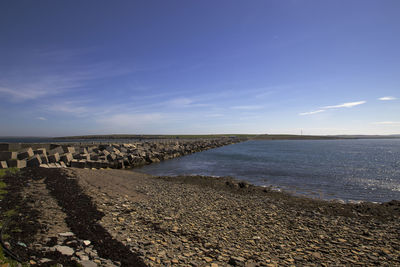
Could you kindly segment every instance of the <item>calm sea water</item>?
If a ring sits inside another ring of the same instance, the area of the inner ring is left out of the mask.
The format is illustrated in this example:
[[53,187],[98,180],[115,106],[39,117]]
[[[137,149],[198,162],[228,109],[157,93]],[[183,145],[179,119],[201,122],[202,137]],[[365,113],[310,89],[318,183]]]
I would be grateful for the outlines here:
[[315,140],[249,141],[206,151],[159,163],[148,165],[136,170],[145,173],[163,176],[190,175],[229,176],[244,180],[256,185],[268,186],[289,191],[293,193],[327,199],[339,199],[346,200],[383,202],[395,199],[400,201],[400,139],[382,140],[367,140]]

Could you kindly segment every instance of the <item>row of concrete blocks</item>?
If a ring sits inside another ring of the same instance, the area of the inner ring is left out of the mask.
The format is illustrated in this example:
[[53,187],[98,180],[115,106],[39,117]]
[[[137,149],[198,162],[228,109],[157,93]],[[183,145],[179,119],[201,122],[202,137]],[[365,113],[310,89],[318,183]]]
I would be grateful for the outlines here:
[[[223,145],[226,144],[214,143],[185,144],[172,146],[168,148],[164,146],[160,147],[156,144],[145,144],[102,145],[90,147],[74,147],[54,145],[50,145],[48,151],[44,148],[39,148],[35,150],[29,147],[17,152],[4,151],[0,151],[0,168],[17,167],[17,168],[34,167],[38,167],[51,168],[68,166],[80,168],[116,168],[135,167],[168,159]],[[137,147],[136,145],[142,146],[142,148]]]

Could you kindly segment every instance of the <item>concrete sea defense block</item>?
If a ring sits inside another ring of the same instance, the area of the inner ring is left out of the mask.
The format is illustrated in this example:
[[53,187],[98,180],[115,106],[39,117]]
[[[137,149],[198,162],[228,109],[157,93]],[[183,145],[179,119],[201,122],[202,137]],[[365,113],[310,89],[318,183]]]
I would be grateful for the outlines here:
[[63,148],[60,146],[56,146],[58,147],[55,147],[48,151],[49,156],[50,155],[53,155],[57,153],[59,154],[63,154],[64,152]]
[[50,163],[55,163],[61,160],[60,159],[59,153],[55,152],[57,153],[48,156],[48,159]]
[[69,163],[73,160],[73,156],[72,153],[66,153],[60,156],[61,163],[62,162],[63,162],[68,165],[69,165]]
[[31,157],[35,154],[34,153],[31,147],[23,149],[18,153],[17,157],[19,160],[26,159]]
[[4,161],[13,159],[17,159],[17,152],[1,151],[0,152],[0,161]]
[[49,168],[56,168],[56,167],[55,163],[50,163],[48,164]]
[[77,152],[81,154],[87,154],[88,152],[86,148],[84,147],[75,147],[75,152]]
[[0,161],[0,169],[4,169],[8,168],[7,162],[5,161]]
[[90,159],[96,161],[99,159],[99,155],[94,153],[90,153],[89,156],[90,154]]
[[70,153],[74,154],[76,152],[75,147],[67,146],[63,146],[64,153]]
[[7,163],[9,168],[13,167],[20,168],[25,168],[27,165],[27,161],[25,160],[18,160],[12,159],[14,160],[7,160]]
[[5,143],[0,143],[0,151],[8,151],[9,149],[9,144]]
[[34,149],[34,154],[37,154],[41,156],[43,155],[47,155],[46,149],[44,148],[40,148],[35,150]]
[[87,167],[87,163],[86,165],[87,161],[85,160],[77,160],[75,159],[71,161],[71,167],[80,168],[85,168]]
[[41,159],[39,155],[34,155],[34,156],[28,159],[27,162],[27,166],[30,167],[39,167],[42,163]]
[[43,164],[48,164],[49,162],[48,157],[45,155],[41,155],[41,159]]

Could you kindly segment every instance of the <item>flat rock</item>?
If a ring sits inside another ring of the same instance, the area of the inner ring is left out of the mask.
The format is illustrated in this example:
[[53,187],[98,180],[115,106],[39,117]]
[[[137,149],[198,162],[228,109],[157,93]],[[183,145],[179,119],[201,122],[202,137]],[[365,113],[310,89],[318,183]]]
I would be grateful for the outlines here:
[[63,233],[59,233],[60,236],[67,237],[74,236],[75,234],[71,232],[65,232]]
[[62,246],[59,245],[55,246],[55,249],[61,253],[61,254],[71,256],[74,254],[74,249],[71,249],[73,248],[66,246]]
[[95,262],[87,260],[82,260],[84,261],[80,261],[80,264],[84,267],[96,267],[98,266]]

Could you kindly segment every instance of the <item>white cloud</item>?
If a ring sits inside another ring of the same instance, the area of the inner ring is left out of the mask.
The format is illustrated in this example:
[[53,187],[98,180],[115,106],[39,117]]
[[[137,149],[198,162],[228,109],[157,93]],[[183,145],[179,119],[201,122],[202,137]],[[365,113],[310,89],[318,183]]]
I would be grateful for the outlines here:
[[44,117],[37,117],[36,119],[44,121],[48,120]]
[[300,113],[298,114],[302,116],[306,115],[310,115],[319,113],[327,111],[325,110],[315,110],[317,111],[313,111]]
[[337,105],[329,106],[322,107],[322,109],[328,109],[345,108],[350,108],[356,106],[361,105],[366,103],[366,101],[358,101],[356,102],[349,102]]
[[311,115],[319,113],[324,112],[330,109],[346,108],[350,108],[356,106],[361,105],[366,103],[366,101],[358,101],[356,102],[349,102],[341,104],[329,106],[322,107],[318,110],[307,112],[299,113],[299,115]]
[[383,121],[381,122],[376,122],[372,124],[381,125],[400,125],[400,121]]
[[383,97],[377,99],[379,100],[384,101],[386,101],[396,100],[398,98],[391,96],[387,96]]

